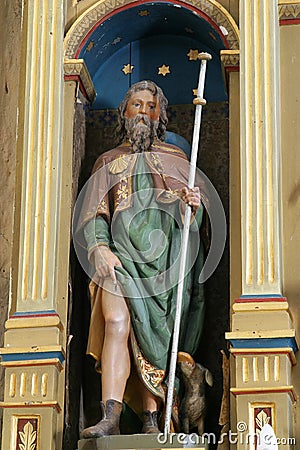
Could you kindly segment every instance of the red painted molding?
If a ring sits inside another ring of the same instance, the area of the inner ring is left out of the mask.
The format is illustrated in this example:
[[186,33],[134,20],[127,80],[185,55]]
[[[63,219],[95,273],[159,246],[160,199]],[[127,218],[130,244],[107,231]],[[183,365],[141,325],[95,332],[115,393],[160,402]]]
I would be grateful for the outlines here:
[[279,25],[281,26],[290,25],[295,25],[300,24],[300,18],[292,18],[290,19],[282,19],[279,21]]
[[235,299],[235,303],[256,303],[275,302],[287,302],[287,298],[285,297],[248,297],[246,298],[241,298]]

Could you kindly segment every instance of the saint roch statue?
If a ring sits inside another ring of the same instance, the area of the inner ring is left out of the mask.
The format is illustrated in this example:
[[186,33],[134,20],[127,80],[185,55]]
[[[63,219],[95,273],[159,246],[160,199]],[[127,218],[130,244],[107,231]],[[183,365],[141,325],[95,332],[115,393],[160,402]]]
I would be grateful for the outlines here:
[[[143,421],[142,433],[160,433],[168,380],[168,368],[175,313],[181,239],[186,203],[192,208],[186,271],[184,275],[184,289],[179,342],[179,350],[193,355],[198,346],[203,324],[204,308],[203,285],[198,282],[203,263],[203,248],[199,232],[203,214],[199,188],[187,189],[189,163],[185,154],[180,148],[165,142],[167,119],[167,101],[161,89],[152,81],[141,81],[131,86],[119,107],[119,121],[117,130],[119,146],[102,154],[95,163],[92,175],[85,190],[78,227],[81,233],[81,245],[86,247],[89,262],[93,270],[90,286],[91,296],[91,317],[87,352],[95,358],[97,368],[101,374],[102,394],[102,419],[97,424],[83,430],[82,437],[87,438],[120,434],[119,422],[124,401]],[[172,419],[173,428],[178,431],[178,403],[180,399],[180,384],[176,378]]]

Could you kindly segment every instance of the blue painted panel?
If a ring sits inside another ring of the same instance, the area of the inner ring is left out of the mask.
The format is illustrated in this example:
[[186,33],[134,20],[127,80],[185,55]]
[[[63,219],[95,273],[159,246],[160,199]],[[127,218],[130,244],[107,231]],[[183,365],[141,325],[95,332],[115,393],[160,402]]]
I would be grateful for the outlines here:
[[10,317],[13,318],[17,318],[25,316],[39,315],[43,315],[47,316],[52,315],[57,315],[57,312],[54,310],[44,310],[40,311],[32,311],[16,312]]
[[[79,58],[84,58],[90,73],[93,78],[99,67],[118,50],[131,42],[149,37],[163,34],[173,36],[191,37],[205,46],[209,48],[214,52],[219,53],[219,50],[225,47],[224,43],[216,29],[202,17],[195,12],[187,8],[166,2],[152,2],[132,7],[122,11],[107,19],[96,28],[86,42],[80,52]],[[159,53],[159,46],[157,50]]]
[[[215,27],[196,12],[180,5],[166,2],[153,2],[135,6],[122,11],[107,19],[96,28],[86,41],[78,57],[84,59],[93,80],[97,93],[97,98],[91,109],[117,108],[128,88],[132,83],[145,79],[151,79],[162,87],[171,104],[187,104],[193,101],[193,91],[197,86],[200,61],[189,61],[187,54],[190,49],[202,51],[207,51],[212,54],[213,60],[208,63],[205,94],[206,99],[211,102],[227,100],[227,95],[225,89],[219,54],[221,49],[225,49],[225,44],[220,33],[220,29]],[[170,67],[171,73],[164,76],[158,74],[158,68],[164,64]],[[132,74],[123,74],[122,69],[125,64],[130,64],[134,66]]]
[[37,352],[35,353],[17,353],[5,354],[1,355],[2,360],[3,362],[16,361],[26,361],[34,360],[55,359],[53,358],[58,359],[62,364],[65,359],[64,356],[61,352]]
[[97,94],[97,96],[92,106],[92,109],[115,109],[120,103],[131,84],[131,74],[125,75],[122,69],[125,65],[130,63],[130,46],[129,44],[114,53],[102,66],[100,66],[93,79],[94,84]]
[[[190,49],[209,52],[213,55],[213,60],[208,63],[205,90],[205,96],[209,102],[223,101],[227,100],[219,57],[209,48],[191,38],[179,36],[162,35],[136,41],[132,43],[132,65],[134,65],[132,76],[132,83],[145,79],[150,79],[159,85],[163,90],[170,104],[185,104],[192,103],[194,97],[193,89],[197,89],[200,65],[199,61],[191,61],[187,55]],[[159,73],[159,67],[168,66],[171,72],[164,76]]]
[[287,338],[283,337],[281,338],[272,338],[238,339],[231,339],[229,340],[233,348],[284,348],[288,347],[292,348],[294,352],[298,352],[298,347],[295,338]]
[[[192,90],[197,88],[198,82],[200,61],[190,61],[187,55],[190,49],[202,51],[208,51],[212,54],[211,50],[189,38],[161,35],[134,42],[122,48],[111,56],[98,70],[93,79],[94,84],[98,95],[91,109],[117,108],[127,90],[132,84],[144,79],[152,80],[162,88],[170,104],[192,104],[194,96]],[[213,60],[208,63],[205,88],[205,98],[210,102],[224,101],[228,98],[225,89],[219,56],[213,53]],[[164,76],[158,73],[163,65],[169,66],[170,73]],[[132,73],[126,75],[122,70],[127,63],[133,66]]]

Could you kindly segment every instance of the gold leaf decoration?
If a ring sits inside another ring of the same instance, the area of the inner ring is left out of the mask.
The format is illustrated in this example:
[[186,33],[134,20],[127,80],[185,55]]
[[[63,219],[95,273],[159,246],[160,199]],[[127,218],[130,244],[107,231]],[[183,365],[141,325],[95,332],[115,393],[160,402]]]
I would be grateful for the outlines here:
[[36,448],[36,444],[37,432],[33,430],[33,425],[28,421],[25,425],[23,429],[23,431],[19,431],[20,441],[21,439],[21,444],[19,444],[19,450],[35,450]]
[[270,420],[270,418],[263,409],[257,415],[256,419],[256,423],[258,427],[259,428],[255,431],[259,434],[261,430],[265,424],[269,424]]

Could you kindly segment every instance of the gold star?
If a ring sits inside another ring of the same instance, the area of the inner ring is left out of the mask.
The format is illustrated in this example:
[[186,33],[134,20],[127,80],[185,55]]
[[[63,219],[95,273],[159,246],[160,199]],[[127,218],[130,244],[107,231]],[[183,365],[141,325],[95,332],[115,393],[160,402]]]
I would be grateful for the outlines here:
[[165,75],[171,73],[170,70],[170,66],[166,66],[164,63],[162,66],[158,68],[158,74],[160,75],[167,76]]
[[190,49],[189,53],[187,55],[189,58],[189,60],[196,60],[194,61],[198,60],[199,51],[197,49],[195,50]]
[[149,15],[151,13],[147,10],[140,10],[142,11],[138,11],[140,12],[138,13],[140,17],[144,17]]
[[133,69],[134,69],[134,66],[129,64],[125,65],[124,63],[124,66],[122,70],[123,71],[125,75],[130,74],[131,74]]
[[89,53],[94,46],[94,41],[90,41],[87,47],[87,50]]
[[192,92],[193,90],[193,95],[196,96],[198,95],[198,89],[193,89]]

